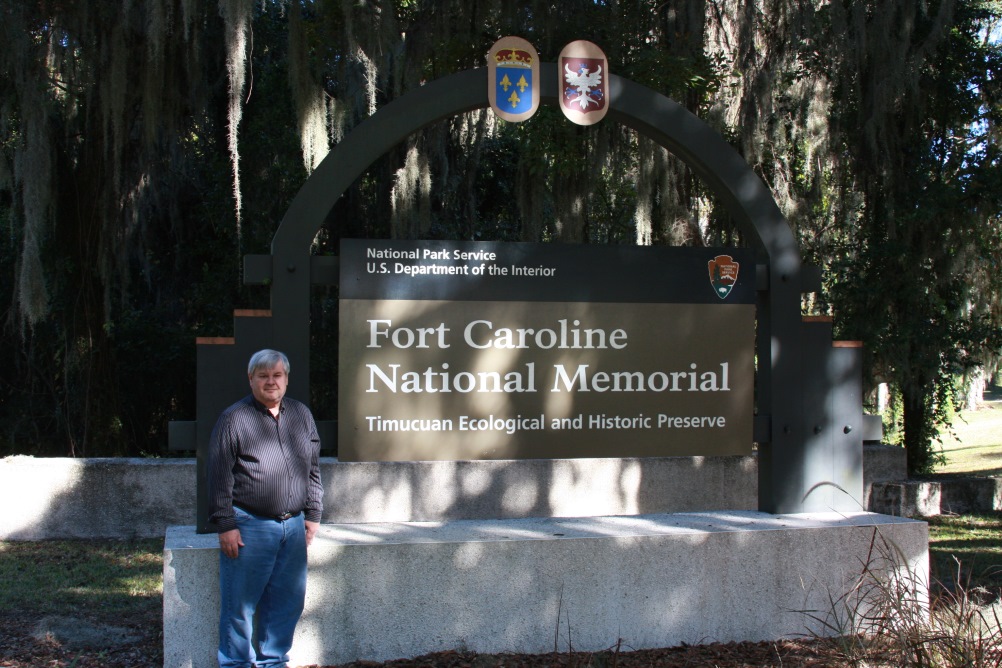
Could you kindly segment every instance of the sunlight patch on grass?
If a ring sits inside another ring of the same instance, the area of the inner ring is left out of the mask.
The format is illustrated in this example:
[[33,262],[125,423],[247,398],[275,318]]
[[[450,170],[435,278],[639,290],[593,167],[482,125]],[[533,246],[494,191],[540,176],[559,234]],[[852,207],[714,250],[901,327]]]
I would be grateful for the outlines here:
[[965,587],[982,586],[992,591],[1002,591],[1002,513],[987,513],[982,515],[944,516],[925,518],[929,525],[930,568],[935,578],[942,582],[949,582],[954,579],[958,568],[954,558],[960,562],[961,582]]
[[953,434],[944,437],[942,447],[947,459],[947,464],[937,469],[937,473],[967,473],[981,475],[1002,475],[1002,403],[996,393],[986,395],[986,401],[983,406],[973,411],[963,411],[954,419]]
[[40,614],[50,614],[64,611],[69,607],[84,607],[92,614],[111,618],[130,614],[150,606],[151,599],[159,602],[162,591],[162,540],[144,540],[140,541],[68,541],[0,542],[0,592],[0,613],[18,612]]

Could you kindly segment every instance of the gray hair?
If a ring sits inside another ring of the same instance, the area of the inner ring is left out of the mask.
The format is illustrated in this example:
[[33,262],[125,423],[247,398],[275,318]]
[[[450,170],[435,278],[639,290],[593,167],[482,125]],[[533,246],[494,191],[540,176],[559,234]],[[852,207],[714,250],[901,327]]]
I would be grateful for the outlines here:
[[289,360],[285,354],[279,351],[268,349],[264,349],[253,354],[250,359],[248,366],[248,376],[251,376],[260,369],[273,369],[280,361],[284,366],[285,371],[287,375],[290,370]]

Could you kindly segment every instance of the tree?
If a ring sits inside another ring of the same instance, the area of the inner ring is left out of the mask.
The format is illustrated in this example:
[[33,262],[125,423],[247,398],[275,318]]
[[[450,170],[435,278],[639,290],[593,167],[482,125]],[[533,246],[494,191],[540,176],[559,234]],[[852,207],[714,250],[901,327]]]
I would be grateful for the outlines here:
[[999,46],[989,35],[999,19],[999,3],[968,0],[917,3],[909,1],[834,0],[827,2],[722,3],[716,7],[709,42],[737,72],[725,81],[714,108],[737,132],[736,143],[769,184],[779,204],[798,231],[806,259],[827,268],[828,292],[808,307],[833,312],[840,337],[864,340],[869,382],[888,381],[902,395],[903,440],[911,473],[929,473],[937,462],[934,440],[948,423],[956,375],[999,350],[997,263],[1000,255],[998,181]]
[[[535,44],[543,60],[553,60],[564,44],[584,35],[604,48],[615,72],[672,97],[719,128],[763,177],[801,238],[805,257],[829,269],[829,290],[806,308],[835,313],[840,334],[866,342],[870,377],[893,381],[905,399],[905,439],[912,471],[928,470],[935,462],[931,441],[944,419],[952,374],[997,348],[999,230],[997,45],[986,36],[1001,12],[996,3],[979,0],[679,0],[476,2],[406,0],[348,3],[331,0],[163,0],[118,4],[4,0],[0,72],[0,215],[10,231],[0,243],[0,288],[9,305],[2,381],[3,451],[87,455],[163,452],[168,418],[191,418],[195,335],[229,335],[233,308],[262,305],[267,295],[238,283],[241,256],[265,251],[288,202],[332,144],[385,104],[425,81],[482,65],[488,46],[505,34],[519,34]],[[338,203],[335,218],[316,238],[316,252],[334,254],[341,236],[701,245],[743,243],[728,215],[685,165],[658,146],[611,122],[585,128],[566,123],[554,109],[542,109],[526,124],[505,124],[485,110],[456,116],[416,134],[372,166]],[[327,290],[315,299],[315,349],[330,350],[337,295]],[[337,389],[317,382],[313,403],[330,403]],[[324,355],[319,364],[335,378],[336,356]]]
[[218,88],[223,81],[222,20],[203,3],[160,1],[141,3],[3,2],[3,48],[0,52],[3,160],[7,168],[5,212],[11,224],[2,259],[8,311],[2,390],[5,424],[3,451],[79,455],[120,455],[156,452],[171,410],[191,411],[192,375],[178,375],[173,369],[194,366],[193,346],[181,342],[217,319],[212,301],[231,301],[238,283],[231,278],[220,283],[214,273],[220,266],[235,277],[239,256],[219,221],[232,217],[232,207],[216,193],[228,183],[217,146],[225,146],[225,110]]
[[831,6],[832,26],[854,43],[848,66],[838,73],[835,112],[837,147],[848,157],[849,175],[862,197],[857,234],[846,239],[856,246],[839,265],[834,294],[843,331],[867,343],[874,373],[892,381],[902,395],[904,440],[910,473],[929,473],[939,461],[935,448],[941,426],[948,424],[957,376],[999,345],[998,320],[991,321],[991,301],[997,292],[998,278],[983,271],[999,259],[1000,164],[995,132],[1000,111],[996,76],[1000,63],[1000,50],[984,36],[993,16],[986,2],[931,2],[925,11],[915,3],[880,3],[879,9],[855,2]]

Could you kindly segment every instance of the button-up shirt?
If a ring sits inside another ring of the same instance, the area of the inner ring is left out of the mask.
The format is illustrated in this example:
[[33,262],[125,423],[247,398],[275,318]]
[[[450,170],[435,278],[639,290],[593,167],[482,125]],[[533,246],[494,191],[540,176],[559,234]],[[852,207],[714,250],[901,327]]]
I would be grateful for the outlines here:
[[254,514],[275,518],[304,511],[306,521],[320,522],[323,492],[319,467],[320,442],[313,416],[304,404],[289,398],[283,398],[277,418],[250,395],[223,411],[211,433],[208,456],[209,520],[222,532],[237,528],[233,510],[234,505]]

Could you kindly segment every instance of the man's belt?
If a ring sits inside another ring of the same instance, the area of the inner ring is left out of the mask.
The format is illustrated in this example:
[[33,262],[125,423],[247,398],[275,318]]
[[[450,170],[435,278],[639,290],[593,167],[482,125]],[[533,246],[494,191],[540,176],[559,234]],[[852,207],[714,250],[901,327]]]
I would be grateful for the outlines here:
[[249,509],[244,505],[240,505],[234,504],[235,506],[240,508],[245,512],[263,518],[273,519],[279,521],[284,521],[297,516],[302,512],[302,510],[294,512],[287,512],[280,515],[273,516],[266,513],[257,512]]

